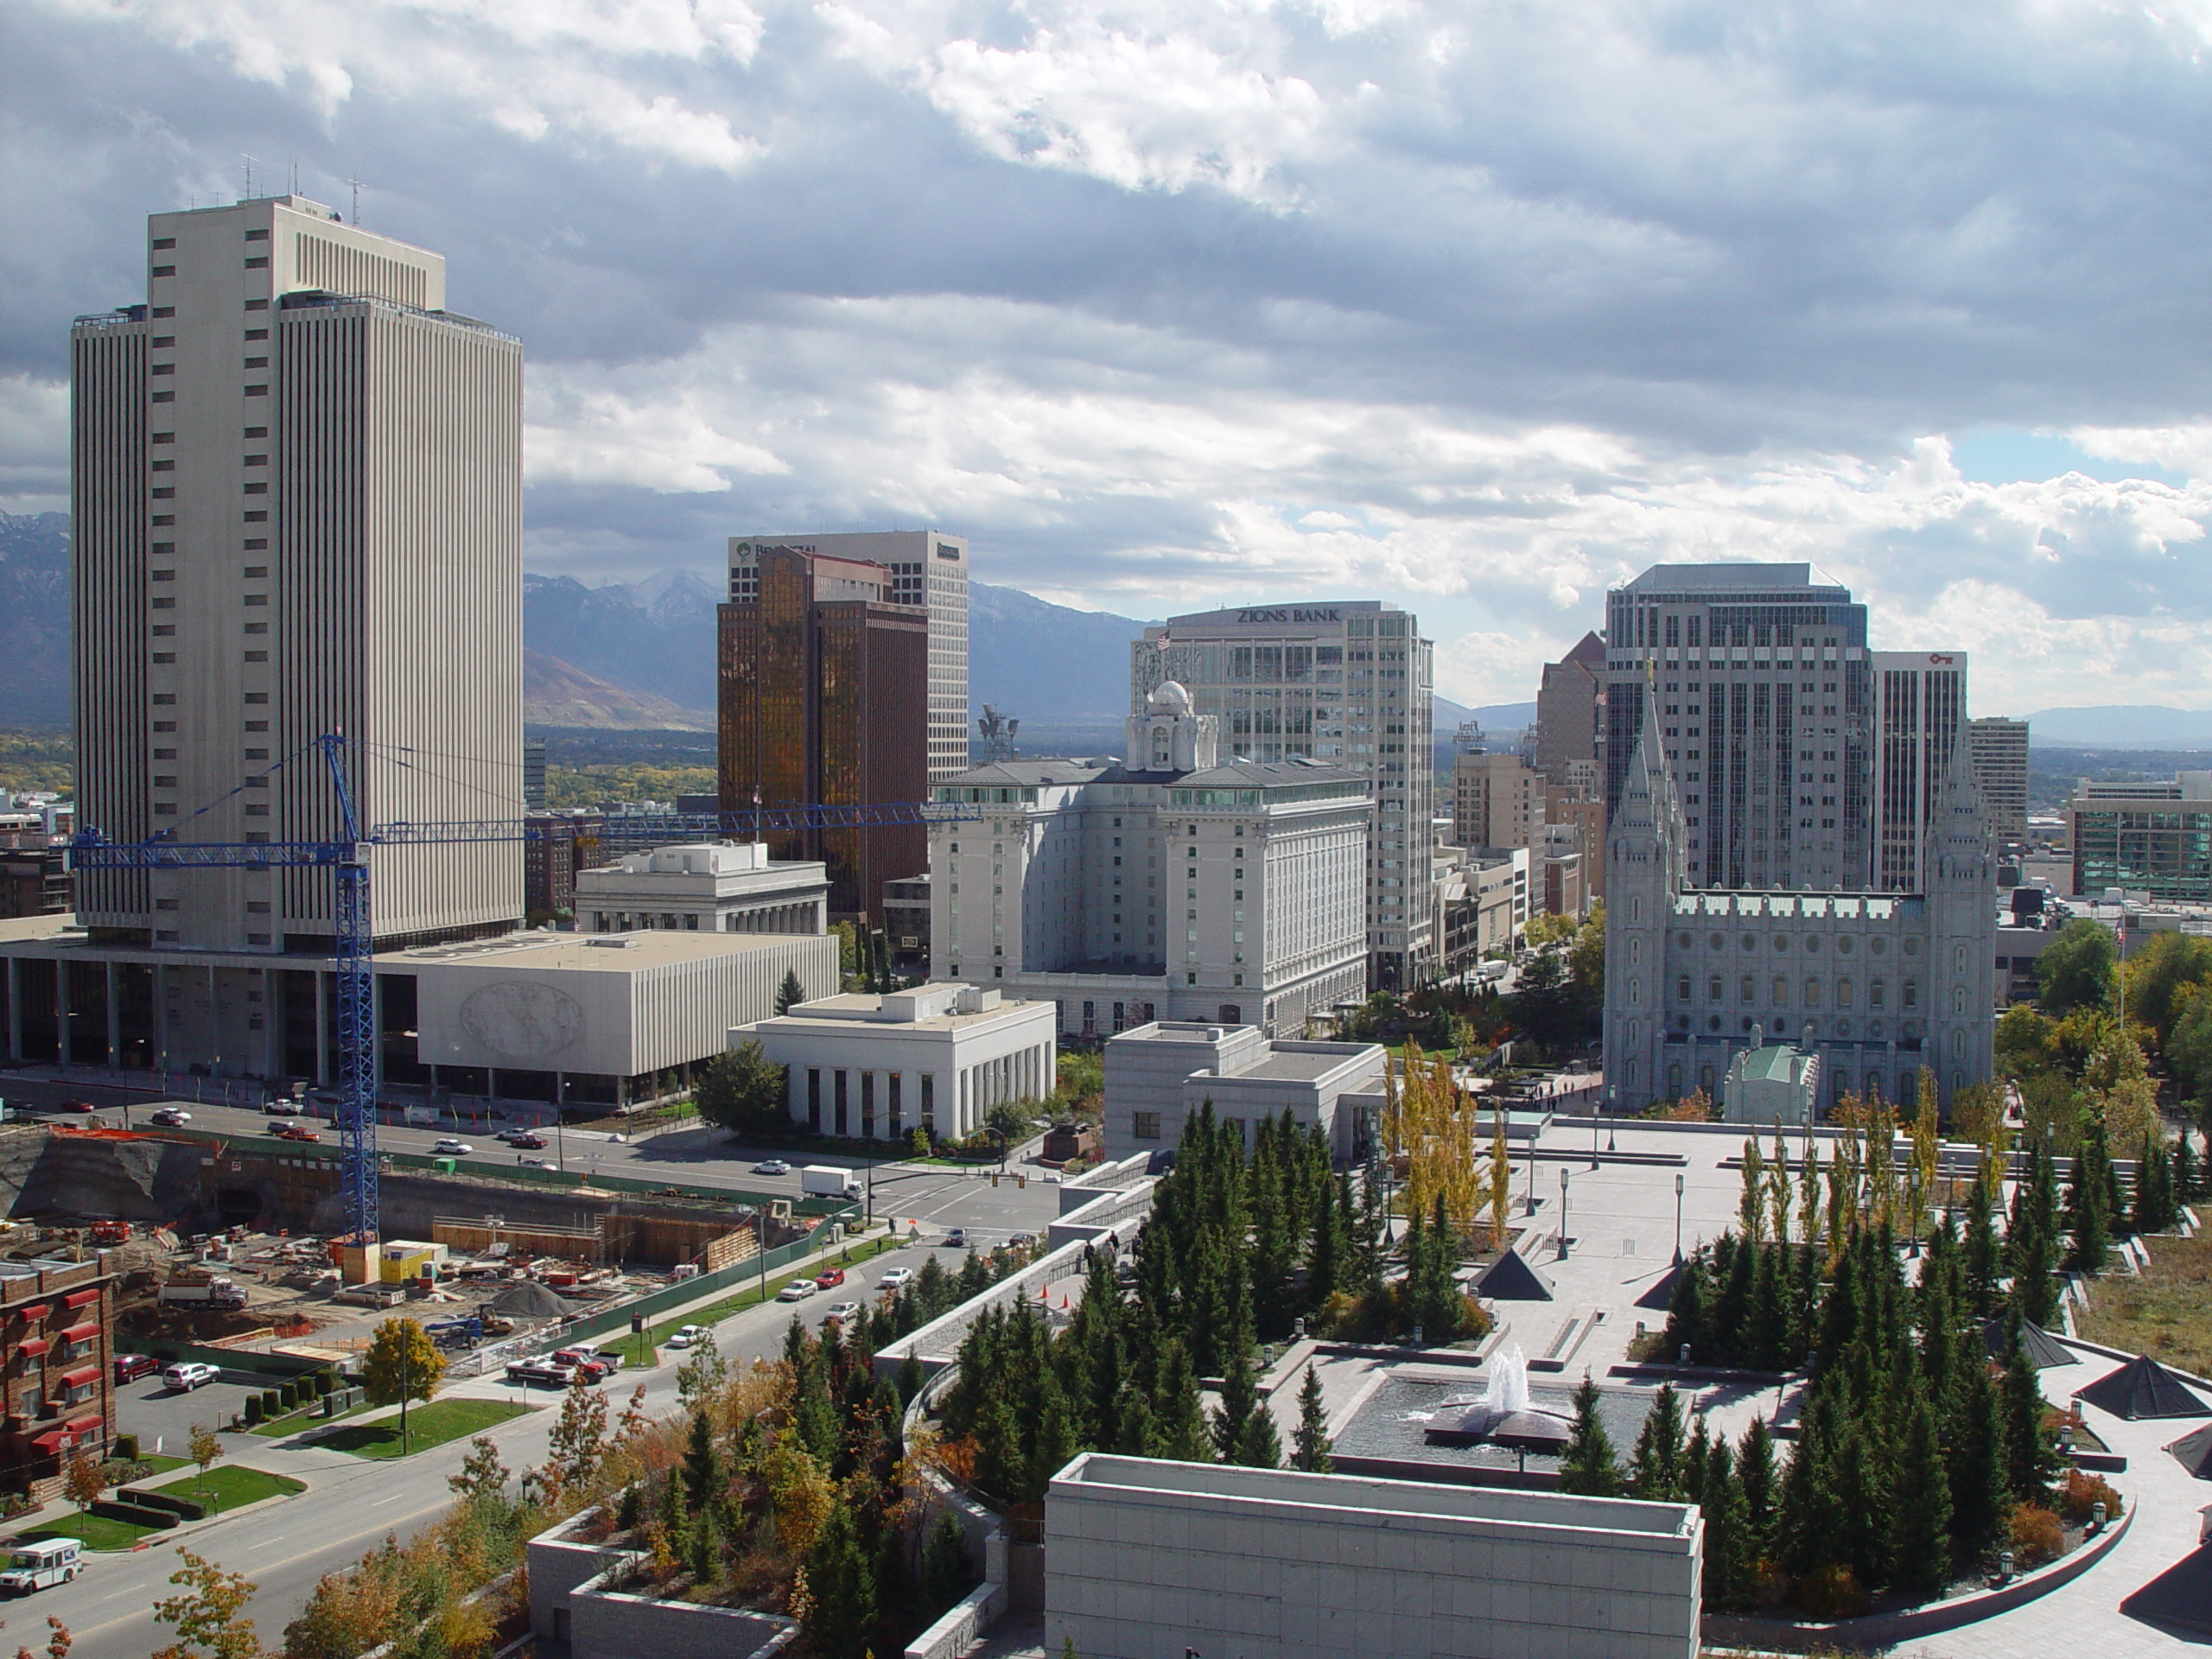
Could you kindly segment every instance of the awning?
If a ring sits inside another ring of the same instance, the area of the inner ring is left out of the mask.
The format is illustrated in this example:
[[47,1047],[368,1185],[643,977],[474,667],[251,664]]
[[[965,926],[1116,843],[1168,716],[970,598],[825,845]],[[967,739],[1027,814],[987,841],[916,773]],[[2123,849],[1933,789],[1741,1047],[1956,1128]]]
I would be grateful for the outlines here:
[[45,1356],[51,1344],[47,1338],[24,1338],[16,1345],[17,1351],[24,1356],[36,1357]]
[[50,1310],[47,1304],[35,1304],[14,1310],[17,1316],[28,1321],[45,1319]]
[[71,1293],[62,1298],[62,1305],[67,1308],[74,1309],[95,1303],[99,1300],[100,1291],[96,1287]]
[[73,1435],[82,1435],[99,1433],[105,1426],[105,1420],[102,1414],[95,1413],[67,1421],[64,1426],[67,1432]]
[[59,1339],[66,1343],[90,1341],[97,1339],[100,1328],[98,1321],[89,1321],[69,1326],[60,1332]]
[[49,1455],[57,1453],[69,1439],[67,1430],[54,1429],[31,1438],[30,1444],[41,1452]]
[[97,1363],[75,1368],[61,1373],[59,1381],[62,1386],[73,1388],[98,1382],[101,1374],[101,1369]]

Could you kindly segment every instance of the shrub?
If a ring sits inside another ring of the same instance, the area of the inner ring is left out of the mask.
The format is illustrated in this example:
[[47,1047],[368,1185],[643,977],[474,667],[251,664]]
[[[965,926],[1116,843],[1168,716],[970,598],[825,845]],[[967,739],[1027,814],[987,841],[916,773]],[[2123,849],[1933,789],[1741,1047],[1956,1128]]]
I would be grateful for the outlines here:
[[2059,1510],[2068,1525],[2086,1526],[2092,1519],[2092,1506],[2099,1502],[2105,1505],[2107,1522],[2119,1519],[2123,1509],[2120,1496],[2102,1476],[2088,1473],[2077,1468],[2068,1469],[2059,1492]]
[[180,1516],[170,1510],[141,1503],[107,1499],[97,1501],[89,1506],[89,1513],[98,1516],[158,1529],[172,1528],[179,1523]]
[[1815,1618],[1835,1619],[1856,1617],[1866,1611],[1869,1600],[1853,1570],[1847,1565],[1828,1565],[1815,1569],[1798,1581],[1794,1597],[1800,1609]]
[[262,1390],[259,1396],[264,1417],[272,1419],[282,1414],[283,1409],[281,1393],[276,1388]]
[[2015,1509],[2010,1524],[2010,1537],[2017,1567],[2023,1570],[2046,1564],[2063,1554],[2066,1545],[2063,1529],[2058,1516],[2042,1505],[2026,1503]]
[[299,1402],[297,1386],[295,1382],[288,1380],[280,1384],[277,1392],[280,1410],[288,1413],[297,1408]]
[[258,1395],[248,1395],[244,1401],[244,1421],[249,1427],[260,1424],[264,1418],[262,1396]]
[[135,1480],[145,1478],[154,1472],[151,1464],[134,1459],[128,1459],[118,1457],[106,1459],[100,1467],[104,1484],[111,1487],[119,1487]]
[[122,1500],[141,1507],[162,1510],[186,1520],[205,1519],[209,1512],[205,1503],[177,1494],[157,1491],[134,1491],[120,1494]]
[[139,1437],[134,1433],[118,1433],[113,1443],[112,1453],[115,1458],[128,1462],[136,1462],[139,1457]]
[[314,1391],[318,1398],[327,1397],[335,1390],[336,1378],[334,1372],[325,1370],[313,1373]]

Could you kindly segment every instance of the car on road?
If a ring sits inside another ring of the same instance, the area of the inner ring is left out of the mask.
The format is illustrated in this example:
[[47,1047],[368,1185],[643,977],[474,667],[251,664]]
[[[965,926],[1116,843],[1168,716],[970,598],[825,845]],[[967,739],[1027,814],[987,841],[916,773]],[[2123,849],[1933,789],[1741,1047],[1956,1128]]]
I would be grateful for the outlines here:
[[965,1228],[955,1227],[948,1230],[944,1242],[946,1248],[958,1249],[965,1247],[967,1241]]
[[825,1312],[825,1320],[836,1322],[842,1325],[851,1321],[858,1317],[862,1310],[858,1301],[847,1300],[833,1304]]
[[915,1276],[914,1269],[904,1267],[894,1267],[884,1271],[879,1281],[879,1288],[885,1291],[893,1291],[902,1287],[912,1281]]
[[294,1142],[317,1142],[320,1139],[320,1132],[300,1122],[288,1122],[278,1126],[274,1132],[280,1137]]
[[550,1167],[548,1160],[540,1158],[524,1156],[518,1158],[518,1161],[520,1166],[543,1168]]
[[790,1282],[779,1293],[778,1300],[785,1302],[795,1302],[803,1300],[815,1294],[818,1287],[814,1280],[798,1279]]
[[518,1138],[533,1133],[528,1127],[520,1125],[510,1125],[497,1131],[494,1137],[502,1141],[512,1143]]
[[157,1361],[149,1356],[143,1354],[124,1354],[116,1357],[113,1363],[114,1380],[118,1386],[156,1372],[160,1368]]
[[1036,1236],[1033,1233],[1023,1231],[1011,1234],[1007,1242],[1008,1247],[1012,1249],[1025,1249],[1033,1246],[1037,1242]]
[[435,1141],[432,1149],[434,1154],[447,1155],[467,1155],[473,1153],[474,1147],[470,1144],[453,1137],[442,1137]]
[[180,1127],[190,1121],[192,1116],[190,1112],[177,1108],[163,1108],[151,1114],[150,1122],[157,1125],[167,1127]]
[[541,1150],[549,1144],[544,1138],[533,1133],[525,1132],[507,1137],[507,1145],[517,1149]]
[[583,1371],[590,1382],[600,1381],[620,1368],[623,1363],[623,1355],[614,1351],[600,1351],[582,1347],[574,1347],[556,1351],[550,1357],[553,1363]]
[[0,1593],[13,1595],[27,1594],[49,1586],[73,1581],[82,1569],[82,1543],[75,1538],[51,1538],[16,1542],[8,1548],[4,1562],[0,1562]]
[[264,1116],[289,1118],[302,1116],[304,1109],[297,1101],[278,1096],[265,1103],[262,1109]]
[[93,1103],[81,1099],[67,1099],[59,1103],[58,1109],[64,1112],[83,1115],[93,1114],[100,1109]]
[[785,1176],[791,1173],[791,1166],[783,1160],[772,1158],[753,1166],[751,1173],[771,1176]]
[[827,1268],[815,1276],[815,1283],[819,1289],[827,1290],[836,1288],[845,1283],[846,1273],[842,1268]]
[[668,1338],[664,1345],[671,1349],[689,1349],[711,1335],[709,1326],[696,1324],[686,1324]]
[[505,1376],[508,1381],[528,1386],[565,1388],[570,1385],[577,1368],[559,1363],[550,1357],[519,1360],[510,1363],[505,1368]]
[[217,1380],[219,1374],[217,1366],[200,1362],[178,1362],[162,1370],[162,1381],[167,1388],[178,1392],[189,1392],[206,1383]]

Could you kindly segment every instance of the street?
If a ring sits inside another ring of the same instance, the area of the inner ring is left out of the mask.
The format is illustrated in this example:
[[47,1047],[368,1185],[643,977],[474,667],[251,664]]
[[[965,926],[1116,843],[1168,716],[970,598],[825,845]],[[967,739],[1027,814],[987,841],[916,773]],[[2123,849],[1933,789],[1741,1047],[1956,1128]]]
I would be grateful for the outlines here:
[[[348,1566],[389,1533],[404,1539],[440,1515],[452,1500],[445,1482],[467,1452],[465,1439],[388,1464],[245,1434],[225,1436],[226,1460],[306,1480],[308,1491],[232,1516],[188,1526],[168,1541],[128,1554],[91,1554],[83,1578],[9,1605],[10,1641],[29,1642],[48,1612],[60,1618],[76,1635],[75,1659],[144,1659],[168,1634],[152,1619],[151,1603],[169,1593],[178,1542],[250,1578],[258,1587],[250,1610],[265,1644],[275,1646],[323,1573]],[[817,1329],[834,1302],[873,1300],[884,1271],[893,1266],[918,1267],[931,1253],[956,1269],[962,1253],[935,1248],[950,1227],[965,1227],[970,1241],[987,1247],[1019,1230],[1039,1232],[1057,1210],[1057,1192],[1034,1181],[1023,1190],[938,1168],[887,1166],[878,1175],[879,1212],[918,1224],[923,1245],[887,1253],[849,1271],[845,1285],[792,1305],[768,1302],[719,1323],[716,1345],[733,1363],[778,1355],[792,1316]],[[179,1425],[226,1415],[243,1400],[244,1388],[228,1378],[185,1395],[171,1394],[154,1377],[133,1383],[119,1394],[119,1427],[146,1437],[166,1435],[170,1453],[181,1452]],[[488,1431],[515,1472],[543,1460],[559,1396],[542,1389],[525,1395],[539,1410]],[[675,1376],[684,1353],[664,1349],[656,1369],[619,1372],[605,1385],[613,1405],[644,1382],[649,1411],[675,1409]],[[482,1397],[518,1397],[497,1374],[458,1383],[446,1392]],[[770,1275],[772,1288],[798,1274]]]

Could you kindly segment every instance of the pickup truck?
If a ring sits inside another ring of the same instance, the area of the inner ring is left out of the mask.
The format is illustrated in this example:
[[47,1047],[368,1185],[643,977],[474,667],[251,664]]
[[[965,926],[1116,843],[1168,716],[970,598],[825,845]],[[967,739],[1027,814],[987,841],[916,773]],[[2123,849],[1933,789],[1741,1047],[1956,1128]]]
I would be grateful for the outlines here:
[[505,1372],[507,1381],[525,1385],[564,1388],[569,1386],[575,1373],[575,1367],[558,1363],[550,1357],[520,1360],[508,1363]]
[[625,1358],[619,1351],[596,1351],[586,1348],[569,1348],[556,1351],[551,1357],[552,1363],[584,1371],[588,1381],[596,1382],[603,1380],[622,1366]]

